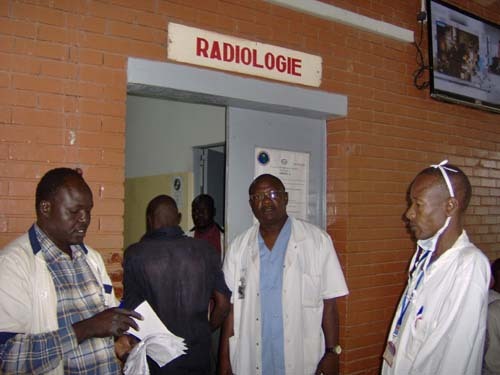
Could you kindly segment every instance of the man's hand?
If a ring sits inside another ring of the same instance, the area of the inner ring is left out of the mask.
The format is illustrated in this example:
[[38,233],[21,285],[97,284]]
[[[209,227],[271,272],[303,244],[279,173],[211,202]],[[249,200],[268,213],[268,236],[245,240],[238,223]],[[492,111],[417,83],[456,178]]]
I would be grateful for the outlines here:
[[315,372],[315,375],[339,375],[339,357],[336,353],[326,352],[323,356],[319,363]]
[[132,318],[143,320],[142,316],[138,312],[120,308],[110,308],[99,313],[88,319],[83,320],[72,325],[79,344],[86,339],[94,337],[106,337],[113,336],[117,337],[122,335],[131,327],[137,330],[139,325]]
[[133,336],[125,334],[119,337],[115,340],[115,353],[117,357],[120,361],[125,362],[130,352],[137,344],[139,340]]

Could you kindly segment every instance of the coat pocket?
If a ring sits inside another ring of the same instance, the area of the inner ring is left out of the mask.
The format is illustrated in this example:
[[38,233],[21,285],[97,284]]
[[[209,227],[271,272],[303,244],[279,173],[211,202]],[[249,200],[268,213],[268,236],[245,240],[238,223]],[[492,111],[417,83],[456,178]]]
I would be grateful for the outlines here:
[[302,305],[305,307],[318,307],[321,301],[320,296],[320,277],[316,275],[302,274]]

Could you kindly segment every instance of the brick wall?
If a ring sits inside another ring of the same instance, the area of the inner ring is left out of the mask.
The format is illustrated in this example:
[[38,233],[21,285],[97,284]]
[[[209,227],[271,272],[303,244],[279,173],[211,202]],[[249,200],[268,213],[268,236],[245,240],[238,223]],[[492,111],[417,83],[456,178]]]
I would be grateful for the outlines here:
[[[352,293],[340,302],[341,319],[342,369],[345,374],[378,374],[381,352],[397,298],[405,282],[405,268],[414,248],[400,219],[405,207],[405,192],[413,176],[422,168],[445,158],[462,167],[471,178],[475,190],[466,224],[472,238],[492,259],[500,256],[499,240],[500,182],[499,115],[430,100],[427,90],[419,91],[413,86],[412,73],[416,68],[414,46],[254,0],[193,0],[15,1],[0,0],[0,246],[25,231],[34,219],[34,190],[37,182],[46,170],[60,165],[81,167],[94,192],[95,207],[88,242],[102,252],[116,285],[120,287],[123,220],[124,144],[126,92],[126,62],[128,56],[166,61],[167,22],[176,22],[323,56],[323,90],[347,95],[349,99],[348,117],[328,123],[328,230],[332,234]],[[420,1],[330,0],[331,4],[403,27],[417,31],[416,14],[420,8]],[[500,24],[500,4],[482,8],[469,0],[457,0],[452,3]]]

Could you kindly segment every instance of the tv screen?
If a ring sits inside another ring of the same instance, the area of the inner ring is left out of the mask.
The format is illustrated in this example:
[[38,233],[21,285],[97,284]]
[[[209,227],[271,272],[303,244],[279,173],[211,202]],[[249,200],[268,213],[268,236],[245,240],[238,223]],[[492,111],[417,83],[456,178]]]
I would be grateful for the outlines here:
[[429,40],[430,91],[432,98],[470,105],[500,113],[500,26],[471,14],[439,0],[427,0]]

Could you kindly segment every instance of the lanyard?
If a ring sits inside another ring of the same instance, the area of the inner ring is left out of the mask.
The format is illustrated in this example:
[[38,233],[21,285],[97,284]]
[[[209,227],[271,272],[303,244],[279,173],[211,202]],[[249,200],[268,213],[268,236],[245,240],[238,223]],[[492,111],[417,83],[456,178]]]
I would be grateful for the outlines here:
[[[416,262],[410,274],[407,287],[404,294],[402,302],[402,306],[400,312],[393,334],[393,340],[397,337],[405,315],[412,300],[417,289],[422,281],[424,274],[424,267],[426,258],[433,252],[427,250]],[[411,286],[411,282],[415,273],[417,276],[417,280],[413,288]],[[419,310],[418,314],[422,314],[423,310],[423,306],[421,306]]]

